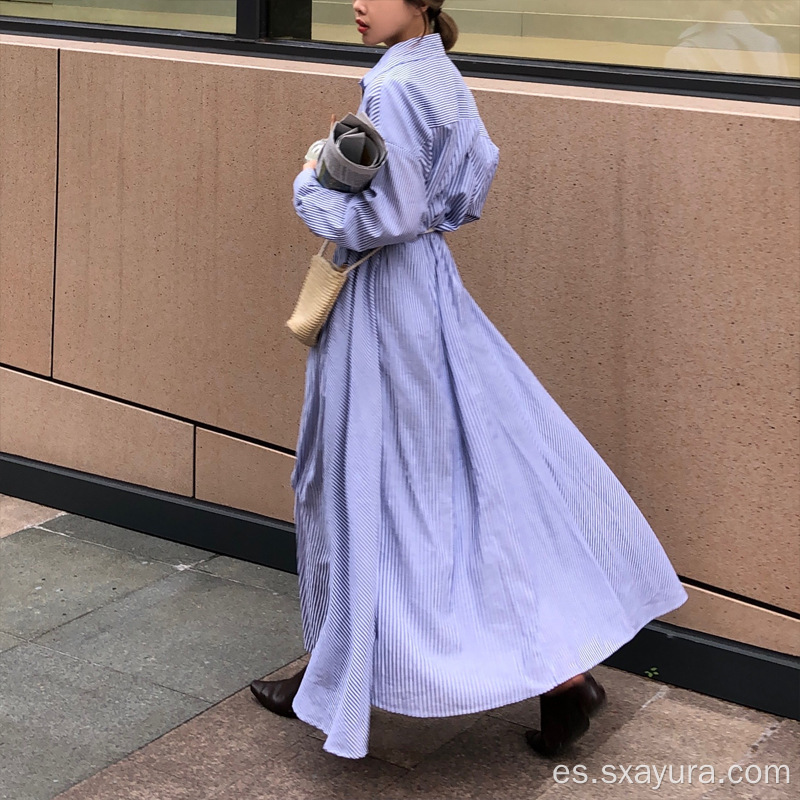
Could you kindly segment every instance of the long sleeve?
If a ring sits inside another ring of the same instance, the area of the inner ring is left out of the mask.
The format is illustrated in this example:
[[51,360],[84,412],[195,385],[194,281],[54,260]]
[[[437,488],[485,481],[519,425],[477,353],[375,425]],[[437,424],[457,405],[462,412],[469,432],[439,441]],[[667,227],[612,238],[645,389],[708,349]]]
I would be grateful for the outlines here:
[[383,245],[395,244],[412,240],[426,230],[427,192],[419,124],[413,117],[411,106],[402,95],[402,88],[387,84],[382,87],[380,99],[376,97],[367,107],[367,111],[386,140],[388,154],[386,163],[368,189],[356,194],[349,194],[327,189],[320,185],[313,170],[305,170],[294,181],[294,208],[312,232],[348,249],[362,251]]

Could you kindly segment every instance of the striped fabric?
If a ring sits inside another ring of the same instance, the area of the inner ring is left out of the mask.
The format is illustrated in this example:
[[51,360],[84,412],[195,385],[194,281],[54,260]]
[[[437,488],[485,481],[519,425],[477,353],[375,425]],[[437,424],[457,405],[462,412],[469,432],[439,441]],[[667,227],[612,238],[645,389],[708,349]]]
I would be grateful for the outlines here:
[[363,79],[363,108],[388,141],[389,161],[369,190],[354,196],[320,188],[312,171],[302,172],[293,185],[296,211],[313,232],[337,242],[339,261],[383,243],[384,249],[352,273],[316,346],[309,353],[294,485],[304,634],[312,658],[293,707],[299,717],[327,733],[326,751],[354,759],[367,754],[371,705],[410,716],[445,716],[475,712],[540,694],[605,659],[652,619],[681,605],[687,597],[656,537],[620,483],[467,293],[442,234],[479,217],[499,158],[477,112],[473,98],[435,34],[394,45]]

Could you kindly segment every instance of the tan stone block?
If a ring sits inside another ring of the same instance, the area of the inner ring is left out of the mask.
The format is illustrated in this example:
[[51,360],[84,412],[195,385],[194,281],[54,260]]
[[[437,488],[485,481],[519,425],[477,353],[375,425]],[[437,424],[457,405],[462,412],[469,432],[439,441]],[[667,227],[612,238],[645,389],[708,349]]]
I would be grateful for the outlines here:
[[149,764],[142,764],[138,753],[98,773],[57,796],[57,800],[140,800],[216,800],[219,796],[218,791],[220,787],[216,783],[200,778],[191,779],[184,775],[176,777]]
[[41,374],[50,374],[54,259],[57,118],[58,55],[56,50],[21,46],[0,41],[0,362]]
[[685,585],[689,598],[683,606],[660,619],[668,623],[800,657],[800,620],[702,589]]
[[295,461],[294,457],[263,446],[256,445],[239,439],[198,428],[197,433],[196,464],[196,498],[249,511],[284,521],[293,521],[294,495],[289,481]]
[[[316,76],[270,68],[269,60],[257,60],[260,69],[191,61],[68,51],[62,53],[59,242],[54,368],[57,378],[183,417],[286,447],[294,446],[302,397],[305,350],[285,329],[316,242],[296,216],[291,203],[291,186],[308,145],[327,131],[330,109],[358,105],[359,89],[353,78]],[[309,115],[323,97],[325,110]]]
[[192,494],[193,426],[157,414],[9,370],[0,368],[0,451],[44,462],[184,495]]

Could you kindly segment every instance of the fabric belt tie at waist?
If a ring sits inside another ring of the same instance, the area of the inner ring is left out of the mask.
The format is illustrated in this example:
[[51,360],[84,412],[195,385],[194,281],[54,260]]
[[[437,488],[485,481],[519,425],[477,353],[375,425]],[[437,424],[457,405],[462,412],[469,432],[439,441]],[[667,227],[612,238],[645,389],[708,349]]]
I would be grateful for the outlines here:
[[[341,269],[341,270],[345,275],[368,260],[385,246],[381,245],[371,251],[365,256],[360,259],[353,264],[345,268]],[[429,228],[413,240],[411,241],[415,241],[430,233],[439,232],[436,228]],[[329,243],[329,240],[325,240],[321,249],[319,255],[322,256]]]

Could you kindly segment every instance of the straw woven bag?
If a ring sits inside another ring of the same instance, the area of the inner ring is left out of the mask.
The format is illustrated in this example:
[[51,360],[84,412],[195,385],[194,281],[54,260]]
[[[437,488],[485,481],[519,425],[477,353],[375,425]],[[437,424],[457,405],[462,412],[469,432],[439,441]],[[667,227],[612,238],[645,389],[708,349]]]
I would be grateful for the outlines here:
[[294,310],[286,325],[297,339],[307,346],[312,347],[316,344],[321,330],[330,314],[350,272],[373,256],[381,247],[376,248],[350,266],[337,267],[324,254],[330,242],[325,240],[318,254],[313,256]]

